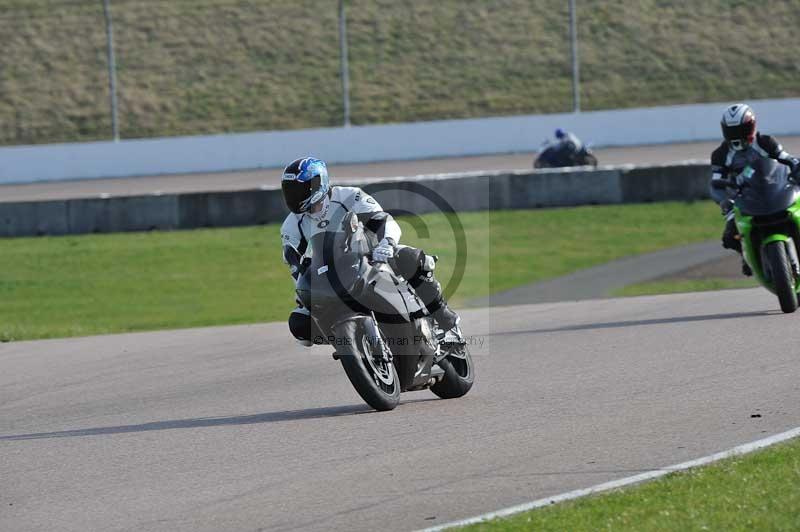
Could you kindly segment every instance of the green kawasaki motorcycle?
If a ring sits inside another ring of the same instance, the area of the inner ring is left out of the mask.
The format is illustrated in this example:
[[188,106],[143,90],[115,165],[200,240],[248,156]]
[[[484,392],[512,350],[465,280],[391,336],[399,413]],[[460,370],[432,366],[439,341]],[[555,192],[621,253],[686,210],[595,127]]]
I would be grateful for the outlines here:
[[778,296],[782,312],[791,313],[798,309],[798,292],[800,288],[800,260],[798,260],[800,240],[800,188],[795,177],[791,175],[788,167],[771,159],[760,159],[749,163],[735,179],[714,185],[718,188],[729,188],[735,190],[734,204],[735,220],[741,239],[743,255],[758,281],[766,288]]

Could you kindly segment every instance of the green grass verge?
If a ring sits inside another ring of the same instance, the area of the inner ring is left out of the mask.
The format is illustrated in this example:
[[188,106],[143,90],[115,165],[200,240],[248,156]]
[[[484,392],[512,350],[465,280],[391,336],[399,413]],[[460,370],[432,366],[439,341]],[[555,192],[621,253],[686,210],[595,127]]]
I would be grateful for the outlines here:
[[[293,286],[281,258],[277,224],[262,227],[40,238],[0,239],[0,340],[14,340],[73,336],[132,331],[285,320],[293,306]],[[720,229],[718,210],[711,202],[695,203],[669,203],[473,213],[459,214],[468,246],[464,278],[451,298],[455,305],[505,289],[557,276],[626,256],[713,238]],[[419,246],[441,257],[437,274],[446,286],[456,263],[456,248],[448,220],[442,215],[423,216],[424,228],[404,220],[404,243]]]
[[679,532],[701,530],[748,531],[756,530],[793,531],[800,529],[800,441],[794,440],[760,452],[730,459],[705,467],[672,474],[658,480],[635,487],[543,508],[508,519],[462,528],[472,532],[548,531],[672,531]]
[[613,295],[622,297],[627,296],[653,295],[688,292],[710,291],[732,289],[752,288],[759,286],[755,280],[746,278],[738,279],[723,279],[711,278],[709,279],[677,280],[669,280],[648,282],[628,286],[613,292]]
[[[111,0],[118,69],[121,133],[124,138],[333,126],[343,121],[339,58],[337,2],[326,0],[161,0],[154,2]],[[352,121],[359,124],[571,111],[572,105],[568,2],[561,0],[347,0]],[[772,1],[761,11],[745,0],[707,0],[699,3],[676,0],[586,0],[578,3],[582,106],[587,110],[798,95],[795,30],[800,24],[800,11],[793,0]],[[96,0],[0,0],[0,72],[0,144],[82,141],[110,137],[103,3]],[[747,38],[724,38],[733,33]],[[542,139],[530,139],[534,148]]]

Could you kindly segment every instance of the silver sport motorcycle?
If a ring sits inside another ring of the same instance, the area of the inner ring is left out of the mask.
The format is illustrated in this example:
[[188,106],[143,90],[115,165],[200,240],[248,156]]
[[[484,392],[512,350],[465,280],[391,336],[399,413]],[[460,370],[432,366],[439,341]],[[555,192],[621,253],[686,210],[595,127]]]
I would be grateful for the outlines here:
[[474,379],[473,362],[466,343],[459,331],[443,331],[438,328],[422,302],[403,278],[395,274],[389,265],[371,261],[371,241],[354,213],[346,213],[340,221],[332,221],[328,230],[315,235],[309,243],[314,251],[309,265],[298,279],[297,294],[325,338],[314,339],[318,343],[328,343],[335,348],[334,358],[339,360],[352,385],[367,404],[377,410],[392,410],[397,406],[402,392],[429,389],[439,397],[449,399],[463,396],[471,389]]

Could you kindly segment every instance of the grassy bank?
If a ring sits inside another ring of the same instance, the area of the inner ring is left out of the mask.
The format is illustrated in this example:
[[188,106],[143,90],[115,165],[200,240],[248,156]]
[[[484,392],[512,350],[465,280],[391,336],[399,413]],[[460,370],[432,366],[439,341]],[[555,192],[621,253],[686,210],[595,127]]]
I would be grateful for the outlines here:
[[800,530],[800,489],[800,441],[795,441],[750,455],[731,459],[706,467],[673,474],[656,481],[624,490],[543,508],[508,519],[461,529],[473,532],[550,531],[664,531],[719,530],[732,531],[769,530]]
[[[261,0],[161,0],[154,2],[111,0],[118,68],[121,134],[124,138],[332,126],[342,123],[337,3],[324,0]],[[503,0],[497,1],[347,0],[347,11],[353,123],[358,124],[568,111],[572,109],[568,3],[557,0]],[[690,3],[675,0],[587,0],[579,3],[578,24],[581,60],[581,99],[585,110],[798,95],[794,28],[800,26],[800,12],[792,1],[767,1],[760,10],[741,0],[712,0]],[[0,145],[104,139],[110,136],[103,3],[93,0],[0,0],[0,36],[4,49],[0,62]],[[736,39],[719,28],[735,28]]]
[[[44,238],[0,239],[0,339],[11,340],[73,336],[157,329],[284,320],[293,306],[293,286],[281,258],[277,225],[265,227]],[[625,256],[708,239],[718,230],[719,218],[715,205],[709,202],[692,204],[678,203],[470,213],[459,215],[467,242],[464,276],[452,298],[455,304],[523,284],[557,276]],[[448,220],[442,215],[423,216],[424,228],[403,221],[405,243],[419,246],[441,256],[437,275],[448,286],[456,264],[457,251]]]

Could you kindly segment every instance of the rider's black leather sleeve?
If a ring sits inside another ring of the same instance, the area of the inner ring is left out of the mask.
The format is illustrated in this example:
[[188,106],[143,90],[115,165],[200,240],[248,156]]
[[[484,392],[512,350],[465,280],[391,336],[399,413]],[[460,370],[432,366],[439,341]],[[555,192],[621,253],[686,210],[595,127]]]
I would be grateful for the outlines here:
[[767,154],[771,158],[778,160],[780,160],[780,156],[783,152],[783,148],[779,142],[774,137],[767,135],[757,134],[757,143]]
[[759,135],[759,145],[768,153],[770,157],[775,159],[779,162],[795,170],[800,162],[797,158],[786,152],[781,144],[774,137],[767,135]]
[[712,152],[711,159],[711,181],[709,185],[710,194],[713,200],[719,203],[726,201],[728,197],[725,191],[714,188],[713,183],[717,180],[727,179],[729,171],[727,164],[727,157],[729,149],[727,143],[723,142],[719,147]]
[[715,174],[719,174],[721,178],[726,178],[728,170],[727,163],[728,147],[726,143],[722,143],[719,147],[714,150],[711,155],[711,162],[712,178],[714,178]]

